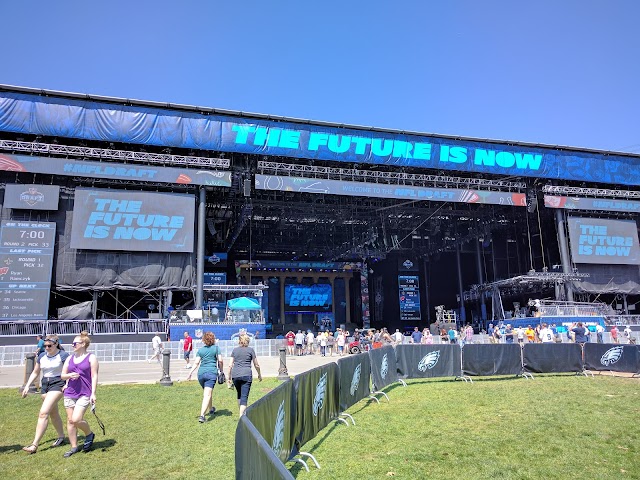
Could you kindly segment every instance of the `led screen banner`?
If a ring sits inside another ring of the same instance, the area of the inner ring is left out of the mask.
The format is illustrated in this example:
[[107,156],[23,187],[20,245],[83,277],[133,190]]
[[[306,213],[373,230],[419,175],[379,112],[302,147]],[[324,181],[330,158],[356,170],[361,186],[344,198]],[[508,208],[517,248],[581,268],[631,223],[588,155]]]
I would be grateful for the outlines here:
[[3,221],[0,225],[0,321],[7,320],[44,320],[48,318],[48,312],[56,228],[56,224],[52,222]]
[[4,205],[5,208],[18,209],[43,210],[54,211],[58,210],[59,196],[60,187],[55,185],[13,184],[7,184],[5,188]]
[[544,200],[545,206],[549,208],[581,210],[609,211],[622,212],[640,212],[640,201],[607,199],[587,198],[545,195]]
[[308,285],[300,284],[285,284],[285,311],[308,312],[320,312],[331,311],[332,303],[332,289],[330,284],[312,284]]
[[74,249],[167,252],[193,252],[195,201],[194,195],[123,191],[76,188],[75,195],[70,246]]
[[399,294],[400,316],[400,320],[404,321],[419,322],[421,319],[420,304],[419,281],[419,277],[416,275],[398,275]]
[[518,193],[447,188],[435,188],[406,185],[396,185],[345,181],[314,178],[279,176],[256,174],[255,179],[255,189],[281,191],[291,191],[305,193],[316,193],[368,197],[423,200],[449,202],[507,205],[525,207],[526,203],[526,195]]
[[640,249],[638,241],[637,223],[632,220],[618,220],[577,217],[570,217],[568,221],[572,259],[573,263],[619,264],[640,265]]
[[67,176],[127,180],[133,180],[141,182],[153,182],[175,184],[186,184],[229,187],[231,183],[231,172],[208,170],[201,170],[143,165],[86,161],[33,156],[0,154],[0,171],[39,173]]
[[449,137],[352,127],[323,125],[304,122],[271,120],[265,117],[222,114],[210,111],[205,112],[171,109],[164,106],[120,105],[95,99],[64,96],[53,92],[46,96],[39,90],[34,92],[0,91],[0,130],[28,134],[173,147],[355,163],[361,163],[443,170],[631,185],[640,185],[640,163],[637,156],[553,148],[474,139],[456,139]]

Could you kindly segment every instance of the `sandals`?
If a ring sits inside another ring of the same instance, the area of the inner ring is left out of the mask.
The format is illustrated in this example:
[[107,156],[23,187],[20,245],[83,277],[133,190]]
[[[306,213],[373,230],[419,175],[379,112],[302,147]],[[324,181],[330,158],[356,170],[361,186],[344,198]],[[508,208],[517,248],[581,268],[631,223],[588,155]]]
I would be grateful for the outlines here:
[[51,444],[51,448],[57,447],[63,445],[65,442],[65,437],[59,437]]
[[79,452],[79,448],[78,447],[74,447],[64,453],[63,457],[67,458],[73,455],[74,454]]
[[82,448],[83,452],[87,452],[91,450],[95,436],[95,435],[92,431],[90,434],[86,436]]
[[38,446],[34,444],[31,444],[31,445],[23,447],[22,450],[30,454],[34,454],[37,452]]

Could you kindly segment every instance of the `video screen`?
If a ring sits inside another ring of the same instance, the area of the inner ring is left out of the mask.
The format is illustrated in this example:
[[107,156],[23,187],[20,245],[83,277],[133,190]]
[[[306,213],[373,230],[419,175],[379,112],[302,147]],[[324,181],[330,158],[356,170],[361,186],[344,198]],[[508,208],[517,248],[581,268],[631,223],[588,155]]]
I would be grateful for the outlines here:
[[332,307],[332,289],[330,284],[313,284],[309,285],[295,284],[285,284],[285,311],[290,312],[319,312],[330,311]]

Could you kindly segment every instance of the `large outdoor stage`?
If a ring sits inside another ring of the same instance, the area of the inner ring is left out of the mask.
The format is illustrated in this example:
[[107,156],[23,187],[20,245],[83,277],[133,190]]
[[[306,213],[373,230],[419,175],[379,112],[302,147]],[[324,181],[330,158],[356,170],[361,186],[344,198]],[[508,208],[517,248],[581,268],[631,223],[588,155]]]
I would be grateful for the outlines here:
[[[525,317],[519,309],[533,299],[606,305],[605,323],[615,315],[619,325],[633,323],[640,298],[640,250],[637,219],[640,208],[640,155],[379,129],[218,110],[0,85],[0,343],[11,337],[28,338],[40,332],[70,336],[85,323],[93,336],[146,336],[160,330],[172,338],[188,330],[195,338],[207,327],[224,339],[243,329],[257,336],[274,335],[291,326],[300,329],[352,325],[405,331],[435,323],[434,309],[439,305],[455,313],[458,324],[472,323],[478,331],[493,322]],[[261,319],[228,318],[229,304],[240,296],[255,300]],[[201,318],[171,320],[171,311],[203,311]],[[549,316],[549,323],[564,323],[563,315],[592,321],[591,315],[561,313]]]

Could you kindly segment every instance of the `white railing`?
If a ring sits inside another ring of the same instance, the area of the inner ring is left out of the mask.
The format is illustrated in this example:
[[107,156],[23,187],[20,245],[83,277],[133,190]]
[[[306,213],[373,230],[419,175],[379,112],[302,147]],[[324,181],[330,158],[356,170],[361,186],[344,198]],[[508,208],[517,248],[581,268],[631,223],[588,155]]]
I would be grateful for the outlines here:
[[13,321],[0,321],[0,336],[29,336],[54,334],[59,335],[76,335],[83,331],[87,331],[90,335],[113,334],[162,333],[167,333],[167,321],[162,319],[117,320],[51,320],[31,322]]

